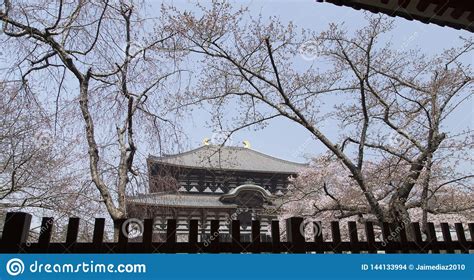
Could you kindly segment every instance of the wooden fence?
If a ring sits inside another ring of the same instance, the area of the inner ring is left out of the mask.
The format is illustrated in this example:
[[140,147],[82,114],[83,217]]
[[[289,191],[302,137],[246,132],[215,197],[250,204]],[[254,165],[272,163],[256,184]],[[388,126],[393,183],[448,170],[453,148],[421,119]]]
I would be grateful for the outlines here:
[[[322,234],[315,235],[314,240],[307,242],[301,230],[303,218],[295,217],[286,220],[286,241],[280,241],[280,226],[278,221],[273,221],[271,225],[271,242],[261,242],[260,221],[251,221],[251,242],[241,242],[240,224],[238,220],[230,221],[231,242],[220,242],[219,237],[219,220],[210,221],[212,240],[198,241],[199,220],[193,220],[189,221],[189,238],[187,242],[177,242],[176,233],[177,224],[176,220],[167,220],[166,237],[166,242],[153,242],[153,219],[147,219],[143,220],[143,234],[140,242],[131,242],[124,233],[120,232],[117,242],[104,242],[105,218],[96,218],[95,223],[92,242],[76,242],[79,230],[79,219],[70,217],[65,242],[57,243],[51,243],[52,228],[53,222],[52,218],[43,218],[38,240],[35,244],[27,242],[32,216],[26,213],[16,212],[6,214],[2,238],[0,245],[0,253],[325,253],[329,252],[338,253],[348,252],[359,253],[468,253],[474,249],[474,223],[469,223],[467,229],[460,223],[455,223],[453,227],[446,223],[440,223],[443,240],[437,239],[434,223],[428,223],[428,235],[424,239],[418,223],[413,223],[409,225],[415,236],[413,241],[407,238],[406,229],[395,228],[391,225],[386,223],[381,226],[383,241],[376,241],[374,230],[374,224],[368,222],[364,224],[365,232],[364,242],[359,236],[356,222],[348,222],[349,240],[342,240],[339,222],[330,222],[331,236],[331,241],[323,240]],[[451,229],[455,229],[456,237],[452,238]],[[468,229],[470,240],[465,237]],[[118,224],[123,224],[126,220],[120,220]]]

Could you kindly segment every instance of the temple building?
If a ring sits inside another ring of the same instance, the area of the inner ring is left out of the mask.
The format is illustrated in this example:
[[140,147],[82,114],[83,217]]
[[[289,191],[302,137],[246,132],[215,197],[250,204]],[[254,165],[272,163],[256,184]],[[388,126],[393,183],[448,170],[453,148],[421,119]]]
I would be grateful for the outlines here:
[[250,236],[250,226],[251,220],[259,220],[262,226],[261,231],[263,235],[268,232],[271,221],[277,218],[279,199],[286,192],[290,177],[294,176],[307,165],[280,159],[258,152],[247,147],[205,145],[196,149],[173,155],[167,155],[159,157],[149,156],[147,160],[149,179],[149,193],[127,198],[127,212],[129,217],[144,219],[149,218],[155,219],[155,228],[156,238],[160,239],[165,232],[167,219],[177,219],[177,236],[186,235],[188,231],[187,225],[189,220],[196,219],[200,221],[200,237],[202,241],[210,231],[210,220],[220,220],[220,226],[221,240],[225,241],[229,236],[230,219],[238,219],[241,223],[241,231],[243,240]]
[[317,2],[326,2],[341,6],[351,7],[358,10],[363,9],[375,13],[383,13],[390,16],[395,16],[402,17],[410,21],[415,20],[425,23],[431,23],[443,26],[448,26],[457,29],[463,29],[474,33],[474,1],[452,0],[317,0]]

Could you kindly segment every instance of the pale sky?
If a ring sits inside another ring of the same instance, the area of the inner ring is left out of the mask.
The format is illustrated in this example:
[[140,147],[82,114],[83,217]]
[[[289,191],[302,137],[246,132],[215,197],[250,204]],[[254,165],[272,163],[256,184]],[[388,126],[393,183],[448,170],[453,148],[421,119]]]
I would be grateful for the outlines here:
[[[364,12],[347,7],[341,7],[327,3],[321,3],[311,0],[286,1],[279,0],[277,1],[243,1],[233,2],[237,5],[249,6],[250,13],[255,15],[262,14],[264,18],[271,16],[278,16],[283,24],[292,21],[299,27],[307,28],[317,31],[323,31],[330,22],[343,22],[350,27],[358,27],[364,24]],[[305,161],[305,155],[316,155],[326,150],[323,145],[311,139],[309,133],[301,127],[285,119],[278,119],[273,121],[265,129],[256,131],[241,131],[232,138],[233,145],[241,145],[242,140],[249,140],[253,149],[278,157],[293,161]],[[432,24],[426,24],[416,21],[411,21],[398,17],[395,20],[395,29],[391,31],[393,47],[406,49],[419,48],[428,55],[439,53],[444,49],[460,44],[459,36],[472,37],[472,33],[447,27],[442,27]],[[185,145],[189,148],[196,148],[200,146],[203,139],[212,137],[214,131],[206,125],[210,118],[209,114],[203,111],[195,111],[192,116],[186,121],[184,126],[189,139]],[[457,130],[467,124],[470,128],[474,128],[474,102],[471,98],[447,123],[452,126],[449,130]],[[191,1],[179,0],[181,1],[164,1],[168,4],[172,3],[179,8],[193,10],[193,5]],[[324,128],[333,140],[337,139],[337,127],[329,125]],[[151,14],[160,7],[161,1],[148,1],[152,8],[146,12]],[[474,63],[474,56],[463,57],[464,62]],[[302,58],[297,58],[303,63],[308,63]]]

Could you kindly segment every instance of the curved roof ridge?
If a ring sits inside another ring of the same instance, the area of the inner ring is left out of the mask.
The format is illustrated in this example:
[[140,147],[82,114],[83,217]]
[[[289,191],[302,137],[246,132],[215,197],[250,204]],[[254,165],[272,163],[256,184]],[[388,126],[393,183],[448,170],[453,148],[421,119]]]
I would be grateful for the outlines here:
[[272,197],[272,195],[269,191],[258,185],[254,184],[242,184],[237,187],[232,189],[232,190],[225,194],[221,195],[221,199],[223,197],[234,197],[236,196],[242,191],[248,190],[261,192],[262,194],[268,198]]
[[305,163],[301,163],[287,160],[279,158],[266,154],[263,153],[252,149],[242,147],[238,147],[240,148],[248,150],[252,152],[268,158],[276,160],[287,163],[300,165],[302,166],[306,166],[309,164]]
[[161,156],[159,156],[149,155],[155,158],[160,158],[158,159],[167,158],[171,158],[188,154],[192,153],[205,148],[209,146],[203,145],[203,146],[180,153],[173,154]]
[[273,156],[264,153],[250,148],[241,147],[237,146],[231,146],[211,145],[203,145],[203,146],[180,153],[168,155],[161,156],[157,156],[149,155],[151,156],[158,159],[162,159],[166,158],[167,159],[176,157],[193,153],[197,151],[202,149],[215,147],[218,149],[216,150],[225,149],[231,149],[249,151],[265,157],[287,163],[300,165],[305,166],[309,165],[306,163],[301,163],[283,159]]
[[234,146],[206,145],[185,152],[172,155],[168,155],[159,157],[150,155],[149,160],[161,163],[189,167],[211,169],[217,168],[221,169],[251,171],[271,172],[294,173],[300,169],[308,166],[308,164],[296,162],[275,157],[249,148]]

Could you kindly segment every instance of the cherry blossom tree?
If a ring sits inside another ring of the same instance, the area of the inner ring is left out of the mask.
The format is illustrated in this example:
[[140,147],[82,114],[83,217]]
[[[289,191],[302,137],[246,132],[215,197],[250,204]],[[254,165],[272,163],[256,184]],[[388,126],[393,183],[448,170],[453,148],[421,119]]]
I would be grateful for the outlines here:
[[77,2],[65,1],[16,1],[4,0],[1,5],[0,16],[3,32],[1,36],[6,53],[10,53],[10,69],[2,73],[10,80],[19,82],[22,87],[39,96],[45,103],[54,104],[49,113],[53,115],[66,111],[71,113],[66,119],[55,118],[54,122],[69,125],[70,132],[79,134],[84,139],[89,176],[100,196],[100,200],[114,221],[126,217],[126,193],[133,184],[142,185],[143,166],[135,162],[139,144],[158,146],[163,144],[162,137],[166,134],[170,140],[178,135],[176,124],[165,109],[174,87],[166,87],[166,82],[172,79],[178,85],[181,71],[178,67],[179,58],[174,51],[173,31],[160,26],[158,22],[145,20],[143,4],[126,1],[91,0]]
[[[421,203],[427,214],[435,209],[427,206],[429,191],[434,185],[426,174],[432,174],[434,158],[450,157],[449,139],[464,147],[472,147],[472,132],[468,126],[460,137],[446,125],[453,112],[472,97],[473,87],[471,66],[460,61],[473,51],[473,39],[461,39],[462,44],[430,57],[416,50],[396,50],[387,38],[393,22],[380,15],[366,15],[367,25],[350,33],[344,24],[331,24],[328,29],[320,33],[296,27],[293,23],[283,24],[275,17],[267,19],[249,16],[245,8],[234,9],[229,3],[214,1],[212,5],[201,5],[199,12],[181,11],[172,7],[165,7],[170,27],[180,35],[181,45],[201,62],[197,85],[193,93],[183,98],[187,102],[180,104],[190,106],[204,102],[214,106],[214,119],[217,126],[225,125],[230,134],[243,128],[263,126],[274,118],[285,118],[304,128],[331,153],[344,168],[347,177],[342,185],[347,187],[344,192],[355,196],[354,204],[343,203],[337,190],[331,190],[331,185],[326,185],[325,199],[334,200],[331,209],[341,211],[341,216],[362,215],[368,214],[379,222],[405,223],[410,220],[411,198],[422,181],[426,181]],[[339,138],[331,137],[324,131],[324,123],[340,126]],[[314,61],[306,68],[298,64],[297,59],[308,51]],[[324,105],[329,99],[337,101],[333,108]],[[381,174],[373,172],[378,168],[389,169]],[[324,185],[317,184],[315,189],[320,191]],[[375,182],[383,182],[382,186],[375,187]]]
[[[312,220],[322,221],[326,223],[333,220],[355,220],[363,223],[368,220],[375,221],[367,218],[372,216],[370,208],[356,183],[350,179],[351,174],[346,167],[330,154],[316,158],[312,161],[309,168],[302,171],[297,177],[293,178],[288,191],[281,199],[279,210],[280,215],[284,218],[290,216],[302,216]],[[464,175],[453,172],[452,168],[442,165],[444,161],[438,161],[432,165],[430,171],[424,170],[419,181],[415,186],[405,204],[410,216],[410,221],[422,221],[425,230],[427,221],[471,221],[474,213],[474,203],[472,183],[473,175]],[[390,160],[374,163],[368,161],[365,175],[368,179],[367,183],[373,191],[377,200],[385,212],[389,212],[391,194],[396,191],[395,187],[405,180],[405,167],[396,165],[397,157]],[[428,185],[425,177],[430,177]]]
[[[0,214],[2,215],[7,211],[22,211],[30,213],[37,218],[48,216],[55,218],[53,232],[60,232],[65,231],[69,217],[78,216],[83,218],[83,230],[90,230],[95,215],[102,213],[99,200],[89,194],[95,190],[89,180],[85,180],[86,171],[78,165],[76,159],[81,155],[76,147],[80,142],[76,136],[70,135],[60,127],[54,128],[54,118],[48,115],[35,95],[21,87],[21,83],[13,82],[0,82],[0,109],[3,113],[0,117]],[[39,226],[32,228],[30,237],[34,238],[36,233],[40,231]]]

